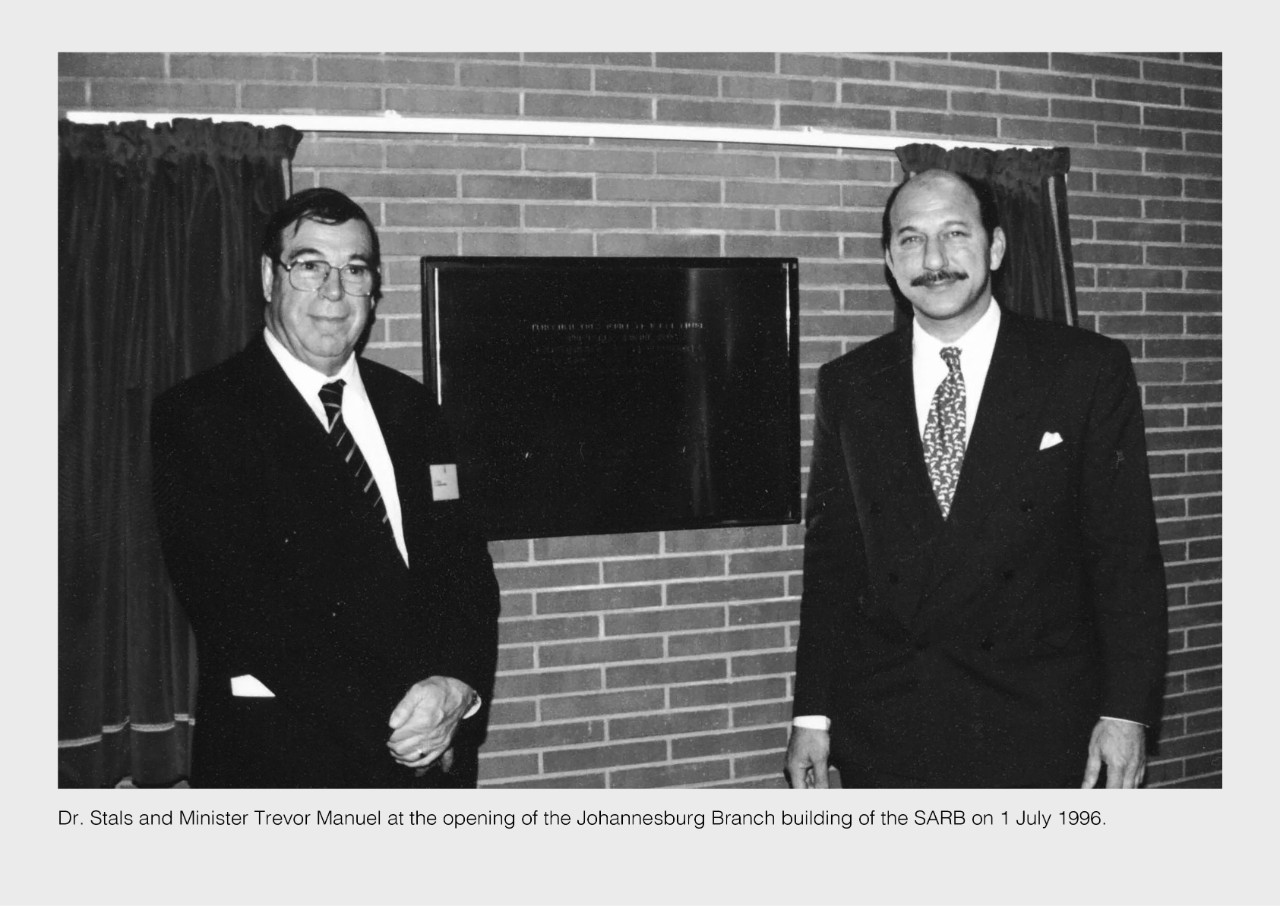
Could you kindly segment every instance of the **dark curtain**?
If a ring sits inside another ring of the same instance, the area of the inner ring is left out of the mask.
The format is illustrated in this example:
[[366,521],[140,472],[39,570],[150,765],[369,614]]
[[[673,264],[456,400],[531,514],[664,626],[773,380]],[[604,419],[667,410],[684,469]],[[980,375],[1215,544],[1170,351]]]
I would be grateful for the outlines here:
[[257,244],[265,220],[285,197],[287,167],[302,135],[287,127],[267,128],[176,119],[171,125],[59,123],[59,786],[110,786],[130,775],[138,785],[170,785],[187,775],[194,694],[194,647],[164,570],[150,504],[148,412],[156,394],[237,351],[263,322]]
[[[992,150],[964,147],[947,150],[933,144],[909,144],[895,150],[904,171],[910,174],[929,169],[945,169],[983,180],[993,187],[1007,244],[1004,262],[992,281],[995,297],[1008,309],[1026,315],[1076,325],[1077,315],[1066,191],[1066,174],[1070,168],[1069,148]],[[899,298],[898,323],[903,324],[911,318],[910,306]]]

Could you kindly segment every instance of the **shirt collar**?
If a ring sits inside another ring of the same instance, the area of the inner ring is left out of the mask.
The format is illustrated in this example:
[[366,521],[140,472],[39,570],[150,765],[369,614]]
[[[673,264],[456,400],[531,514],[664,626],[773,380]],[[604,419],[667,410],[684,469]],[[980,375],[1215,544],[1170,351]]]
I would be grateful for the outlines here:
[[989,359],[994,347],[1001,319],[1000,307],[994,296],[987,309],[977,322],[957,340],[944,343],[922,328],[917,319],[913,318],[912,325],[913,354],[916,358],[929,357],[930,359],[937,358],[942,348],[952,346],[960,348],[962,352],[970,352],[970,361],[976,353]]
[[353,353],[334,376],[328,376],[306,364],[297,358],[273,335],[269,329],[264,327],[264,336],[267,346],[291,382],[303,397],[309,401],[317,398],[321,387],[339,379],[344,380],[349,388],[358,388],[363,393],[363,387],[357,365],[357,358]]

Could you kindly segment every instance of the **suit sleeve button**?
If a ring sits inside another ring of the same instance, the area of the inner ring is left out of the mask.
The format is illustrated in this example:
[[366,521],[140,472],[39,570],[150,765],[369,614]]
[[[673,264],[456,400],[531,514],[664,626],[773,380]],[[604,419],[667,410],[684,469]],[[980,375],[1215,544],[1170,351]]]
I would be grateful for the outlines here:
[[980,643],[980,648],[985,651],[990,651],[993,647],[993,642],[990,637],[985,637]]
[[1003,572],[1002,576],[1005,581],[1009,581],[1013,579],[1015,575],[1015,571],[1012,569],[1008,569]]
[[887,579],[890,584],[898,584],[899,580],[899,577],[896,572],[888,572]]
[[1024,512],[1030,512],[1035,506],[1034,502],[1029,499],[1025,498],[1020,501],[1020,509]]

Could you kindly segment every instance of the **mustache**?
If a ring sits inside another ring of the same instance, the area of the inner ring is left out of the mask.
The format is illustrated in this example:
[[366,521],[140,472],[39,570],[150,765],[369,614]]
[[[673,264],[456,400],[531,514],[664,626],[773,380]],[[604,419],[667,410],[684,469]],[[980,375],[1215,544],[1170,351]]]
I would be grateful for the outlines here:
[[957,281],[969,279],[966,271],[946,268],[926,272],[912,279],[911,285],[915,287],[928,286],[947,281]]

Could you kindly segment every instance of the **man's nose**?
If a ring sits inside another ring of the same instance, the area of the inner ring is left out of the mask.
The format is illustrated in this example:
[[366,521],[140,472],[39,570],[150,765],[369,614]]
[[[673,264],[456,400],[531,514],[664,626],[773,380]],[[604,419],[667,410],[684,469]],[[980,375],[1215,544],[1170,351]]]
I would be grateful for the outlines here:
[[924,267],[932,272],[946,267],[947,261],[944,245],[941,240],[925,238],[925,243],[923,263]]
[[334,300],[341,298],[344,292],[341,282],[341,275],[338,268],[331,268],[321,288],[321,292],[324,297]]

